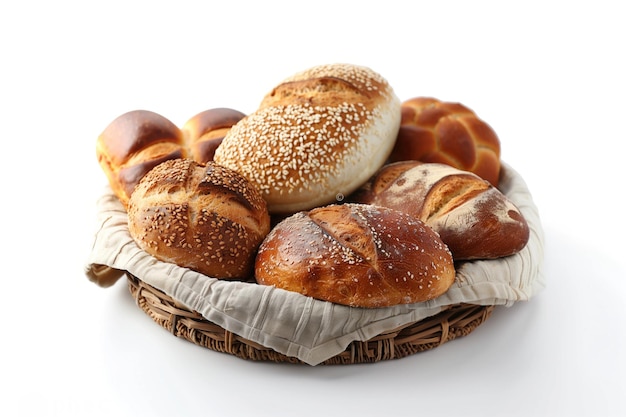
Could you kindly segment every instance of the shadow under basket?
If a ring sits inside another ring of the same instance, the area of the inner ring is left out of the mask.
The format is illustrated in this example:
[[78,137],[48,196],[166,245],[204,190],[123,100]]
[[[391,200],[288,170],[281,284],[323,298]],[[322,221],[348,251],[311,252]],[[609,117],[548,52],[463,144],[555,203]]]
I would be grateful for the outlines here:
[[[343,352],[322,362],[320,365],[368,363],[401,358],[438,347],[444,343],[469,334],[490,316],[495,306],[486,306],[466,304],[457,304],[435,315],[417,322],[408,324],[365,341],[352,341]],[[304,363],[298,359],[287,356],[254,342],[247,340],[208,321],[197,312],[191,311],[169,296],[132,275],[127,273],[129,289],[138,306],[158,324],[176,336],[208,349],[233,355],[246,360],[297,363]]]

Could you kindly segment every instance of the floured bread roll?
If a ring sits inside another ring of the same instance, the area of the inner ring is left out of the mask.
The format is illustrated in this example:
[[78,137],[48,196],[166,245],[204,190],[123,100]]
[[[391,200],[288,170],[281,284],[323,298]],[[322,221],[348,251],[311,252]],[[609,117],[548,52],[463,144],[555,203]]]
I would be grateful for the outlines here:
[[192,269],[214,278],[225,278],[248,279],[252,277],[254,259],[259,245],[270,230],[270,220],[265,201],[249,182],[234,171],[211,162],[205,166],[188,159],[175,159],[161,163],[143,177],[130,198],[128,212],[130,234],[141,248],[158,259]]
[[507,197],[485,180],[472,173],[459,170],[444,164],[405,161],[393,163],[385,166],[350,199],[362,203],[373,204],[401,210],[423,221],[438,233],[451,251],[455,260],[490,259],[511,255],[518,252],[527,244],[529,237],[529,227],[521,212]]
[[356,307],[381,307],[425,301],[436,297],[447,291],[454,281],[455,273],[452,256],[446,246],[435,232],[414,217],[393,209],[362,204],[334,204],[295,214],[285,219],[275,226],[260,246],[255,265],[255,276],[258,283],[300,293],[318,299]]
[[354,191],[384,164],[394,146],[401,119],[400,101],[387,81],[369,68],[345,64],[334,64],[314,67],[288,78],[266,95],[258,109],[235,125],[228,133],[214,155],[215,161],[240,173],[258,188],[267,202],[271,214],[288,214],[334,202]]

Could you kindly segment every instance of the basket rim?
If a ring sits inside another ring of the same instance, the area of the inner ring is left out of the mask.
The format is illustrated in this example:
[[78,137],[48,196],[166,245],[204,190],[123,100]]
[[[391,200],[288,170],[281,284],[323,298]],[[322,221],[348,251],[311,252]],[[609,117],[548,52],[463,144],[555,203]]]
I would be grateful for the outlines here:
[[[449,306],[436,315],[392,329],[364,341],[353,341],[340,353],[318,364],[320,365],[370,363],[401,358],[436,348],[448,342],[471,333],[491,316],[495,306],[491,305],[458,304]],[[207,320],[199,313],[189,309],[168,295],[143,281],[130,273],[126,273],[128,288],[137,306],[156,323],[177,337],[213,351],[229,354],[246,360],[301,364],[307,364],[298,358],[280,353],[270,348],[242,337]]]

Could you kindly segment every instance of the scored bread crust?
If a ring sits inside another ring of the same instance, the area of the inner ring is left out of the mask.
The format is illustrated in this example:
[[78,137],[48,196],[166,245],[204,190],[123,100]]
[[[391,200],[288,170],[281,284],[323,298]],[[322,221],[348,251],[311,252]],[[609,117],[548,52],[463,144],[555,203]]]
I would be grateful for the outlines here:
[[444,164],[432,163],[424,163],[417,161],[402,161],[386,165],[354,194],[350,197],[352,201],[383,206],[401,210],[421,220],[438,233],[451,250],[455,260],[490,259],[508,256],[518,252],[527,244],[529,237],[529,227],[519,209],[502,193],[488,182],[475,174],[457,169]]
[[372,308],[426,301],[444,293],[455,280],[455,270],[451,254],[437,234],[418,219],[396,210],[364,204],[335,204],[295,214],[285,219],[273,228],[261,245],[255,263],[255,276],[258,283],[297,292],[318,299],[355,307]]
[[334,202],[354,191],[385,163],[393,147],[399,129],[401,114],[399,100],[386,80],[369,68],[345,64],[336,64],[314,67],[286,79],[264,97],[258,109],[243,119],[229,131],[215,154],[215,161],[239,172],[258,188],[268,203],[268,208],[271,214],[289,214]]
[[129,231],[138,246],[158,259],[192,269],[211,277],[229,279],[250,279],[257,248],[270,230],[270,219],[265,202],[257,191],[242,177],[234,171],[210,162],[205,166],[188,159],[177,159],[163,162],[145,175],[137,186],[130,199],[128,209]]

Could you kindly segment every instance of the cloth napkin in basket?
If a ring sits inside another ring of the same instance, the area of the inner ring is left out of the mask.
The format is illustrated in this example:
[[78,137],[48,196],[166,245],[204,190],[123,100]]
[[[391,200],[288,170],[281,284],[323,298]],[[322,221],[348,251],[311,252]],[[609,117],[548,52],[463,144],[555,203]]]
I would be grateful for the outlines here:
[[516,302],[529,300],[546,286],[542,272],[544,237],[537,208],[523,178],[508,165],[503,164],[503,175],[499,188],[522,212],[530,227],[530,238],[526,247],[518,254],[496,260],[465,262],[458,268],[455,282],[445,294],[427,302],[374,309],[354,308],[317,300],[299,294],[268,286],[215,279],[169,263],[160,262],[139,248],[129,234],[127,226],[127,213],[109,188],[97,202],[97,225],[92,249],[85,266],[86,277],[104,287],[112,285],[127,271],[185,305],[189,309],[199,312],[206,319],[233,333],[286,355],[296,357],[307,364],[316,365],[342,352],[354,340],[364,341],[387,331],[435,315],[447,306],[462,303],[511,306]]

